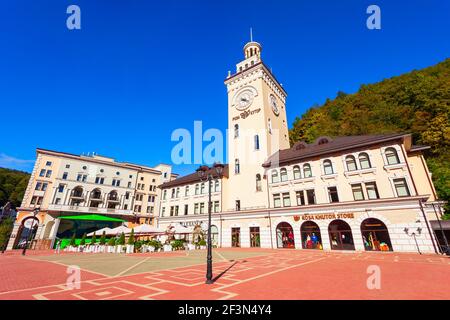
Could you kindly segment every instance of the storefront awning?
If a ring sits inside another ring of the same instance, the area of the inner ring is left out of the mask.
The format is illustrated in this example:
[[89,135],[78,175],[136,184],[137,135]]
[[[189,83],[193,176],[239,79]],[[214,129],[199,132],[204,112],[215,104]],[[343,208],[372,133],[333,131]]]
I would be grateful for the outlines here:
[[125,220],[100,215],[92,214],[90,215],[85,215],[67,216],[63,216],[59,217],[60,219],[75,220],[80,220],[99,221],[104,221],[121,222],[125,222]]

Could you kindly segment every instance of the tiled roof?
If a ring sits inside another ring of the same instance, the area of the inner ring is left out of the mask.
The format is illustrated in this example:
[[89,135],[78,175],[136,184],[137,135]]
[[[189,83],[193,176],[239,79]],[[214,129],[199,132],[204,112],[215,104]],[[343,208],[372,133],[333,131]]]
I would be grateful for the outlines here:
[[[194,173],[187,175],[165,183],[159,186],[161,188],[166,188],[190,184],[198,182],[202,182],[198,176],[197,172],[194,172]],[[224,177],[228,177],[228,171],[229,167],[227,163],[226,165],[225,163],[223,171],[223,175]],[[214,178],[218,177],[216,172],[214,168],[210,168],[207,172],[207,174],[212,174]]]
[[[263,167],[269,167],[273,165],[272,162],[276,163],[278,158],[279,165],[300,160],[350,149],[356,148],[387,141],[402,139],[411,135],[402,133],[403,134],[395,134],[368,135],[356,136],[346,136],[333,138],[323,137],[318,138],[315,143],[309,144],[302,142],[296,143],[293,147],[279,151],[273,155],[264,163]],[[320,143],[321,141],[326,143]]]

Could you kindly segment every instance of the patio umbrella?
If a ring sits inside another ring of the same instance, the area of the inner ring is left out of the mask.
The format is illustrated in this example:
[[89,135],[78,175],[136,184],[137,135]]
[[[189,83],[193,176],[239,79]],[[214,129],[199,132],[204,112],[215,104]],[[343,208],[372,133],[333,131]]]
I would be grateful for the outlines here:
[[131,232],[131,229],[128,228],[124,226],[120,226],[115,228],[114,228],[107,231],[106,233],[109,235],[115,235],[119,234],[124,233],[126,234]]
[[102,234],[104,230],[107,235],[109,230],[110,232],[111,228],[107,227],[104,228],[100,229],[93,232],[87,234],[87,236],[93,236],[95,232],[96,235],[102,235]]
[[134,230],[136,234],[141,233],[164,233],[165,230],[147,224],[144,224],[137,226]]
[[193,227],[186,227],[180,224],[176,224],[168,227],[169,232],[171,233],[180,234],[184,234],[193,233]]

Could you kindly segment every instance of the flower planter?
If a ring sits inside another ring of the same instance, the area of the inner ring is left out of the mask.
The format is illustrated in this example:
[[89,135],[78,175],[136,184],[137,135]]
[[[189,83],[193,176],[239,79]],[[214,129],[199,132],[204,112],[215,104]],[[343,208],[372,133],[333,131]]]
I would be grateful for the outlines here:
[[200,246],[201,251],[202,250],[204,250],[208,247],[206,246]]
[[154,246],[148,246],[147,249],[148,252],[155,252],[156,251]]
[[116,253],[123,253],[123,250],[124,246],[122,245],[117,245],[116,248]]
[[134,253],[134,245],[126,245],[126,253],[129,254]]
[[167,252],[172,251],[172,247],[169,243],[169,245],[164,245],[163,248],[164,252]]

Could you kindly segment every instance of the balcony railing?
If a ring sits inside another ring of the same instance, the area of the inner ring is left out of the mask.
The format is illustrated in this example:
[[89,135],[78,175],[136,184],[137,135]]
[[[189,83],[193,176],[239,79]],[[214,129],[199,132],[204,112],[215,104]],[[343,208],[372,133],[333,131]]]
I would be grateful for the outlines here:
[[116,209],[105,208],[95,207],[80,206],[72,205],[65,205],[51,204],[48,206],[48,210],[53,211],[64,211],[71,212],[88,213],[105,214],[128,215],[132,215],[132,210]]

